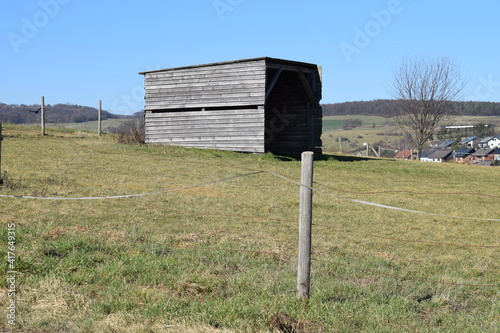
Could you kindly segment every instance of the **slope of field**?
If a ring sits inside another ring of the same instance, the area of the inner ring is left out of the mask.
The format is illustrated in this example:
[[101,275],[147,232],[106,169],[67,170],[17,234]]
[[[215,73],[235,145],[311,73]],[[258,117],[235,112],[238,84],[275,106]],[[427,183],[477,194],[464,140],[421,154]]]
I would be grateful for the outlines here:
[[[324,151],[329,152],[354,152],[360,149],[364,149],[363,143],[367,143],[371,146],[376,144],[388,148],[394,148],[398,146],[398,142],[402,140],[402,135],[393,135],[398,133],[398,128],[391,119],[375,116],[353,115],[346,115],[342,116],[328,116],[323,119],[323,131],[322,138]],[[358,119],[362,122],[361,126],[351,129],[344,129],[344,123],[350,119]],[[339,137],[345,138],[350,141],[342,143],[342,150],[339,141]]]
[[[255,155],[164,146],[119,145],[110,134],[98,138],[95,133],[49,129],[45,138],[31,128],[4,124],[2,148],[2,175],[5,183],[0,188],[0,224],[1,232],[0,255],[4,260],[4,272],[15,271],[15,318],[18,331],[36,332],[267,332],[271,329],[305,332],[497,332],[499,321],[499,248],[500,174],[498,168],[383,160],[342,161],[326,156],[315,162],[315,182],[313,224],[311,298],[306,304],[295,299],[299,186],[292,182],[300,180],[300,162],[268,155]],[[5,319],[9,311],[11,283],[4,279],[0,301],[2,317],[0,332],[13,328]],[[15,250],[9,249],[9,229],[15,230]],[[287,176],[288,181],[271,173]],[[10,251],[16,255],[8,262]]]
[[[360,115],[342,115],[338,116],[327,116],[323,118],[323,133],[322,138],[324,151],[329,152],[342,152],[354,153],[360,150],[364,150],[363,143],[367,143],[371,146],[380,146],[384,148],[401,149],[404,145],[401,144],[403,137],[400,130],[392,119],[383,117]],[[446,125],[466,125],[491,124],[496,126],[496,128],[500,128],[500,117],[496,116],[456,116],[446,120]],[[351,119],[358,119],[362,122],[361,126],[350,129],[344,128],[344,124]],[[348,139],[350,141],[344,142],[341,149],[339,142],[339,137]],[[455,139],[455,137],[451,137],[448,139]]]

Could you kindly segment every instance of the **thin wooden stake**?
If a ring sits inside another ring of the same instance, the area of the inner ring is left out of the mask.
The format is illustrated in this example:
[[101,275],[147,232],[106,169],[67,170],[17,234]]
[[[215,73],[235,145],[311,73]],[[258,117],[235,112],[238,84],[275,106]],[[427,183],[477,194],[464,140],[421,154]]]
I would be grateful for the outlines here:
[[102,124],[101,125],[102,116],[101,118],[102,108],[102,100],[99,100],[98,107],[98,135],[101,136]]
[[2,123],[0,120],[0,185],[3,184],[2,171],[1,173],[2,157],[2,142],[3,138],[2,133]]
[[45,134],[45,111],[44,96],[42,96],[41,99],[41,133],[43,137]]
[[313,166],[314,153],[309,151],[302,153],[301,179],[300,196],[299,221],[299,239],[298,262],[297,289],[297,296],[299,299],[306,300],[309,298],[310,288],[310,274],[311,252],[311,240],[312,218],[312,204]]

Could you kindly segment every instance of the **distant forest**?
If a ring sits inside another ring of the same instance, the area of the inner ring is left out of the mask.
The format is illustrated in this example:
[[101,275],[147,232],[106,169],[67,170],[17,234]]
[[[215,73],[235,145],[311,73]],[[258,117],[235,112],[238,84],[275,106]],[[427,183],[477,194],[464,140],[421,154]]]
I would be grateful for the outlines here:
[[[390,108],[395,106],[396,101],[392,100],[374,100],[370,101],[348,102],[322,105],[324,115],[366,115],[386,117],[390,117]],[[46,105],[46,123],[76,123],[81,122],[94,121],[98,119],[98,113],[96,108],[70,104],[57,104],[53,105]],[[40,121],[40,116],[39,105],[9,105],[0,103],[0,121],[8,123],[20,124],[29,123],[36,123]],[[500,116],[500,103],[488,102],[453,102],[450,106],[450,112],[455,115],[486,116]],[[117,115],[103,110],[102,115],[102,120],[111,119],[128,119],[142,116],[144,114],[140,111],[131,116]]]
[[[58,104],[54,105],[45,105],[45,119],[47,123],[74,123],[92,121],[98,120],[98,110],[95,108],[77,105],[67,104]],[[18,124],[35,123],[40,122],[40,105],[9,105],[0,103],[0,121],[8,123]],[[103,110],[102,113],[102,120],[111,119],[122,119],[133,118],[133,116],[116,115]]]
[[[365,115],[385,117],[390,117],[390,109],[395,106],[396,100],[375,100],[370,101],[348,102],[322,105],[323,111],[323,115],[327,116],[336,115]],[[454,115],[481,116],[500,116],[500,103],[488,102],[453,102],[450,106],[450,113]]]

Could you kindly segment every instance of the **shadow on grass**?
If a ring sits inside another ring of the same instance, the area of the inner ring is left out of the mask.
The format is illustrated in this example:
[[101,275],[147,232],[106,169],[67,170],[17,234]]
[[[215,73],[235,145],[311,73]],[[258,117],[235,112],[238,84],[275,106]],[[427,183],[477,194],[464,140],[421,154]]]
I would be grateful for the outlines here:
[[[390,159],[373,157],[357,156],[353,155],[327,154],[318,154],[316,153],[314,157],[314,161],[331,161],[348,162],[371,161],[388,160],[392,160]],[[274,155],[274,159],[282,161],[301,161],[301,154],[298,153],[294,154],[281,154],[277,153]]]

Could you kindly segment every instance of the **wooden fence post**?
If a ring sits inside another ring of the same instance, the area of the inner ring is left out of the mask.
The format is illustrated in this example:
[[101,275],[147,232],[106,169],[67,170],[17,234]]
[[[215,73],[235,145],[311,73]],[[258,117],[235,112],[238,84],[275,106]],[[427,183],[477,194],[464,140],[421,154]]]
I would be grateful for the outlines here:
[[297,296],[299,299],[306,300],[309,298],[310,284],[311,243],[312,215],[312,199],[313,193],[312,189],[313,181],[313,165],[314,153],[309,151],[302,153],[301,179],[300,196],[299,221],[299,239],[298,262],[297,289]]
[[98,135],[101,136],[102,128],[101,122],[102,118],[101,116],[102,110],[102,100],[99,100],[98,107]]
[[41,133],[43,137],[45,134],[45,111],[44,96],[42,96],[41,99]]
[[0,185],[3,184],[2,171],[1,173],[2,157],[2,142],[3,138],[2,133],[2,123],[0,120]]

